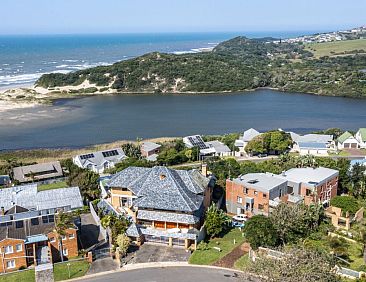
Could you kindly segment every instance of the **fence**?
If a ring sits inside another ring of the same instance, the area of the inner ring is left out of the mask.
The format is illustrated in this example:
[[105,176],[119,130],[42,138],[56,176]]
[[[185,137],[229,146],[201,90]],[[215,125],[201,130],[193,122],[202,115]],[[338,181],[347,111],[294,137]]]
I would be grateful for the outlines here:
[[338,275],[352,279],[358,279],[366,276],[364,272],[360,272],[350,269],[343,267],[337,267],[337,273]]

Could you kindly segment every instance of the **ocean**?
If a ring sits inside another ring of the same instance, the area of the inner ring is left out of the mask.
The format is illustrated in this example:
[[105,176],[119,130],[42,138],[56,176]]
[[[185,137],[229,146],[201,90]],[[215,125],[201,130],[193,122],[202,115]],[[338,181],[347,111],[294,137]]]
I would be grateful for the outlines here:
[[317,31],[294,31],[290,32],[243,32],[195,33],[119,34],[97,35],[48,35],[0,36],[0,89],[32,84],[44,73],[58,72],[65,73],[100,65],[106,65],[138,56],[150,52],[156,51],[170,53],[178,53],[197,52],[199,48],[211,48],[221,42],[239,35],[243,35],[251,38],[268,36],[286,38],[306,34],[310,34]]

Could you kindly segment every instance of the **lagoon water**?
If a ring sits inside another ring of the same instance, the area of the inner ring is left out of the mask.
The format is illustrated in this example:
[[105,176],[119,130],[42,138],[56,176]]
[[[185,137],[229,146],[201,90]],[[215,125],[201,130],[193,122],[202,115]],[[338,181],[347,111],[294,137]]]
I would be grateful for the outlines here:
[[0,114],[0,150],[13,149],[46,147],[50,148],[65,147],[76,147],[125,139],[134,140],[138,138],[183,136],[193,134],[220,134],[234,132],[240,132],[251,127],[261,130],[266,130],[280,128],[302,133],[334,127],[353,130],[366,126],[366,100],[332,97],[327,97],[293,93],[284,93],[264,89],[253,92],[229,94],[178,94],[152,95],[146,94],[103,96],[90,97],[77,99],[66,99],[57,101],[54,106],[43,106],[30,109],[14,110]]

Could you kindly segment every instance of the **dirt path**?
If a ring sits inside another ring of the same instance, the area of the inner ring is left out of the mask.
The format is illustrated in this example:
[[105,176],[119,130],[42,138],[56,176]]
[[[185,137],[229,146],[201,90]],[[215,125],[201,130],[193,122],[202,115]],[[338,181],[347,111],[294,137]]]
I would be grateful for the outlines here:
[[241,257],[247,253],[248,253],[249,249],[249,247],[248,243],[242,243],[244,244],[238,246],[231,251],[233,252],[231,252],[213,264],[215,266],[228,268],[232,268],[234,267],[234,263]]

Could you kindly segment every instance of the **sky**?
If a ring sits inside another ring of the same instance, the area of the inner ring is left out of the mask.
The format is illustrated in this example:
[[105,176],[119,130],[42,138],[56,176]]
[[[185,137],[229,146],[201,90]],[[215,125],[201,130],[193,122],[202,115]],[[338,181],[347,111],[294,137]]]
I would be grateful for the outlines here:
[[0,0],[0,34],[63,34],[86,33],[124,33],[147,32],[213,32],[236,31],[328,31],[366,25],[366,0],[220,0],[79,0]]

